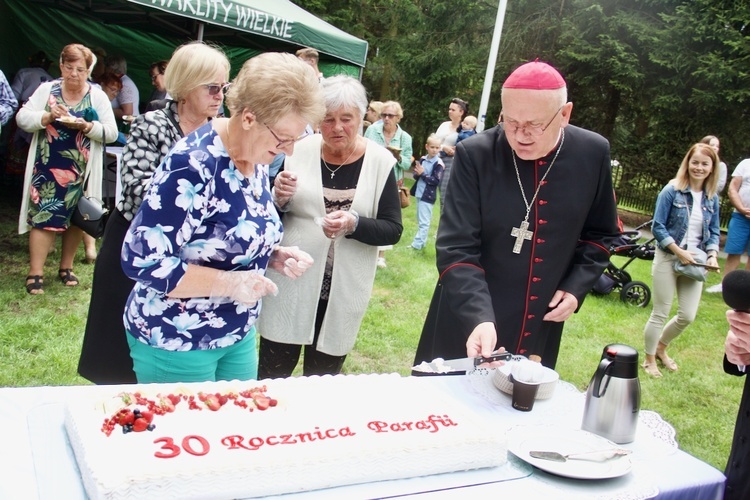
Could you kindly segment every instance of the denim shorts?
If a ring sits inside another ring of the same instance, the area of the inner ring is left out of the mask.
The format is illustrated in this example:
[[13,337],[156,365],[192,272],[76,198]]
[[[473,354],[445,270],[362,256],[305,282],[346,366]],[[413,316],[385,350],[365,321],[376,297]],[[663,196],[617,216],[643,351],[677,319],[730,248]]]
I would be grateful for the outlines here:
[[727,254],[734,255],[741,255],[748,252],[750,248],[750,219],[737,212],[733,212],[729,223],[727,237],[724,250]]

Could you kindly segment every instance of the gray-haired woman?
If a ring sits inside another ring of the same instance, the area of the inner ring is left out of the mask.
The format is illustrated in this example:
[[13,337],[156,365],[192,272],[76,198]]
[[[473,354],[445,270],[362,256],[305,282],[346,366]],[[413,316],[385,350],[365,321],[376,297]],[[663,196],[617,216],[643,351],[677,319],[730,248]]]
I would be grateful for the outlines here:
[[300,246],[314,258],[314,264],[304,275],[292,281],[271,270],[267,275],[279,286],[279,296],[265,298],[259,328],[261,337],[259,359],[259,379],[291,376],[305,345],[303,375],[339,374],[347,355],[353,347],[370,297],[375,275],[378,246],[398,243],[402,232],[401,211],[394,171],[395,159],[386,149],[358,134],[367,106],[366,90],[357,80],[342,75],[325,79],[322,83],[326,104],[326,115],[320,126],[321,133],[303,139],[298,145],[293,156],[287,158],[274,186],[274,199],[284,212],[285,244]]

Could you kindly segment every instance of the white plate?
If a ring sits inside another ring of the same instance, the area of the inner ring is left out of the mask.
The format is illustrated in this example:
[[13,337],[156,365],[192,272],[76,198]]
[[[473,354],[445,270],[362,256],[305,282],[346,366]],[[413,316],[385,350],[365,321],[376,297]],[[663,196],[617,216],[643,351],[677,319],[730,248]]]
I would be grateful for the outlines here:
[[529,451],[554,451],[564,454],[601,450],[622,447],[600,436],[583,430],[546,426],[520,426],[512,428],[509,432],[509,451],[526,462],[549,473],[565,477],[580,479],[603,479],[623,476],[631,471],[632,467],[630,456],[621,456],[602,462],[598,462],[582,460],[570,460],[562,462],[534,458],[529,455]]
[[60,117],[62,118],[57,118],[56,121],[63,123],[74,123],[78,120],[74,117]]

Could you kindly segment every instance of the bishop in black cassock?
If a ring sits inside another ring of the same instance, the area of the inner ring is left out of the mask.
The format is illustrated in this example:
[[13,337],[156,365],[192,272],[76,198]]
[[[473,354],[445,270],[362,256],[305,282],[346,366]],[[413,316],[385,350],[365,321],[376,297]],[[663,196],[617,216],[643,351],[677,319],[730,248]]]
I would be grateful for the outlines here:
[[[415,364],[441,357],[447,359],[467,356],[467,342],[480,324],[493,324],[497,334],[495,348],[502,347],[516,354],[541,356],[543,365],[555,368],[564,319],[577,309],[609,261],[609,245],[619,234],[610,167],[609,143],[600,135],[568,124],[573,103],[565,103],[564,81],[553,67],[535,61],[522,66],[507,79],[503,90],[503,110],[505,123],[461,142],[457,147],[436,243],[439,280],[433,296],[416,353]],[[557,106],[557,98],[564,103],[544,128],[547,118]],[[506,93],[507,87],[519,91]]]

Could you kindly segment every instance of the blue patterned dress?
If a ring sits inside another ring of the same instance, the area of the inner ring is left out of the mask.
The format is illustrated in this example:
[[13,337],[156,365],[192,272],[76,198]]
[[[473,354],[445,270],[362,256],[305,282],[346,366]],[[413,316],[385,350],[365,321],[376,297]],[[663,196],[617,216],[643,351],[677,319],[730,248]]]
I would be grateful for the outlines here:
[[[38,141],[33,175],[28,195],[30,200],[27,218],[28,224],[35,228],[61,232],[66,230],[70,224],[70,217],[83,192],[83,178],[90,151],[90,141],[82,131],[75,130],[55,121],[37,133],[46,135]],[[76,117],[84,117],[92,108],[89,88],[83,99],[73,107],[69,107],[69,114]],[[61,84],[58,80],[51,88],[45,111],[49,110],[58,103],[67,106],[62,96]]]
[[254,177],[245,178],[230,159],[220,137],[209,123],[177,142],[155,173],[149,188],[126,236],[122,251],[123,272],[137,282],[127,301],[124,317],[125,329],[138,340],[154,347],[172,351],[205,350],[230,346],[242,340],[254,324],[262,307],[260,302],[250,308],[226,298],[200,298],[182,299],[170,298],[165,295],[175,288],[191,263],[227,271],[256,271],[264,275],[272,250],[281,241],[282,225],[270,194],[267,166],[256,164]]

